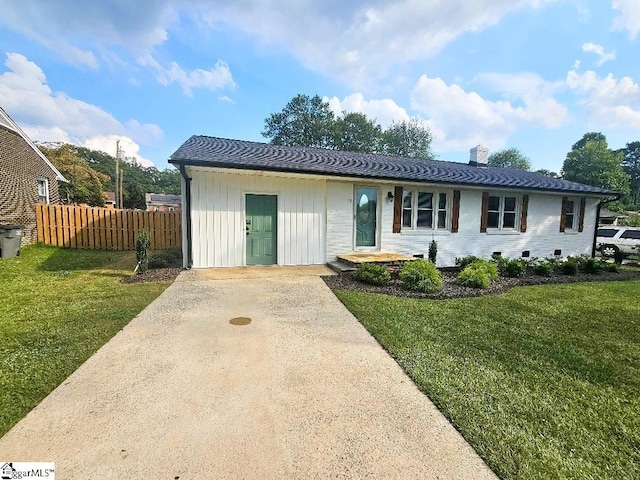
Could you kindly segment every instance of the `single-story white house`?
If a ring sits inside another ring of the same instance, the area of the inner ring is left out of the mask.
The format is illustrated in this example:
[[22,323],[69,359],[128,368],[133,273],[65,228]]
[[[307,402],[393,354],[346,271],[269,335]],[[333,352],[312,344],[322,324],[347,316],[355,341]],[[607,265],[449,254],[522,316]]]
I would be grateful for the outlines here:
[[615,192],[520,170],[487,166],[488,150],[479,146],[471,150],[470,164],[301,147],[294,147],[193,135],[168,160],[182,172],[183,244],[185,267],[201,268],[258,265],[301,265],[324,264],[341,255],[356,252],[392,252],[412,256],[427,256],[429,244],[434,238],[438,244],[438,266],[453,266],[456,258],[468,255],[488,257],[497,252],[509,258],[564,256],[593,253],[600,201],[616,196]]

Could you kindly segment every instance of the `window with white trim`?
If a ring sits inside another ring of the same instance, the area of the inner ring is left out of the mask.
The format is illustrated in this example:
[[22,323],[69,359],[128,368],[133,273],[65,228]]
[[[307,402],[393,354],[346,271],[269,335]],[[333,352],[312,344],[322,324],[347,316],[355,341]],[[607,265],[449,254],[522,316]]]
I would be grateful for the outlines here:
[[49,204],[49,184],[47,178],[40,178],[37,180],[38,192],[38,203]]
[[448,226],[449,193],[445,192],[431,191],[419,189],[404,189],[402,201],[402,228],[406,230],[446,230]]
[[516,196],[506,195],[489,195],[488,202],[487,227],[488,229],[511,230],[516,230],[516,223],[518,204],[518,199]]
[[568,199],[565,203],[565,213],[564,211],[565,218],[565,230],[577,230],[576,225],[576,202],[572,199]]

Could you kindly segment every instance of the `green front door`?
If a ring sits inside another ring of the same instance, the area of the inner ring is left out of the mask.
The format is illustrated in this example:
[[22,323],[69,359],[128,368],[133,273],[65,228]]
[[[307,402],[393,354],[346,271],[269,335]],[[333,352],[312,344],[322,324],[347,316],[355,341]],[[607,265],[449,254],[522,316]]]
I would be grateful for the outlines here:
[[356,236],[355,247],[376,247],[376,237],[378,189],[369,187],[356,187],[355,192],[355,218]]
[[272,265],[277,263],[277,196],[273,195],[262,195],[246,194],[246,265]]

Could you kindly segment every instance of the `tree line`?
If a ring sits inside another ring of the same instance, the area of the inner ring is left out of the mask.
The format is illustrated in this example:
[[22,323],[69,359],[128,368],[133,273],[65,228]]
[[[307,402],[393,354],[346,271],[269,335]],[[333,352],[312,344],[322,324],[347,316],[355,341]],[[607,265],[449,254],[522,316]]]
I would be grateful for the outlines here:
[[[430,159],[435,157],[432,148],[433,134],[419,119],[393,123],[384,131],[376,120],[368,118],[365,114],[356,112],[344,112],[336,116],[330,108],[329,104],[317,95],[313,96],[298,94],[290,100],[280,112],[273,113],[265,119],[263,135],[273,144],[279,145],[316,147],[356,152],[385,154]],[[617,150],[609,149],[605,135],[597,132],[588,132],[567,153],[561,172],[555,172],[544,169],[535,170],[541,174],[611,190],[622,193],[620,201],[608,204],[608,208],[617,209],[640,210],[640,141],[628,142],[625,148]],[[508,148],[490,154],[488,165],[526,170],[532,170],[531,160],[517,148]]]
[[[66,143],[58,143],[38,146],[43,153],[70,182],[59,182],[59,192],[62,202],[69,204],[78,204],[85,203],[92,206],[105,206],[105,192],[116,192],[116,158],[106,153]],[[172,169],[159,170],[155,167],[144,167],[138,164],[134,158],[127,158],[119,163],[119,167],[122,171],[123,183],[123,208],[134,209],[146,209],[145,193],[181,194],[181,183],[179,171]]]
[[265,127],[262,135],[276,145],[316,147],[355,152],[384,154],[429,159],[433,159],[434,155],[431,147],[433,136],[430,130],[417,119],[395,122],[384,130],[376,121],[359,112],[344,112],[336,116],[327,102],[317,95],[313,96],[298,94],[290,100],[280,112],[272,113],[265,121]]

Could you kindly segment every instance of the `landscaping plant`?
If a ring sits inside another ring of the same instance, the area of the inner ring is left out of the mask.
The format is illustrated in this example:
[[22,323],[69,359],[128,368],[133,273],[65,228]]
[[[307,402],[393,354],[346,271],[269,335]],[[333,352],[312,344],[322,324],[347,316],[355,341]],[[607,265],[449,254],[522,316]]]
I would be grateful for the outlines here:
[[534,274],[542,276],[549,276],[553,274],[554,268],[552,263],[547,261],[541,261],[541,262],[534,264],[532,268]]
[[136,242],[136,256],[137,264],[136,268],[138,273],[141,274],[145,273],[148,269],[149,263],[150,237],[148,231],[144,230],[140,230],[138,233],[138,238]]
[[436,264],[437,250],[437,243],[433,238],[429,245],[428,256],[429,260],[435,265]]
[[468,256],[457,258],[455,260],[455,264],[461,267],[462,268],[464,268],[473,262],[477,260],[481,260],[480,258],[472,255],[468,255]]
[[485,289],[489,287],[494,280],[498,278],[498,269],[495,263],[485,260],[475,260],[464,268],[457,278],[457,283],[463,286]]
[[391,276],[388,267],[382,264],[368,263],[362,263],[355,272],[355,278],[365,283],[376,285],[384,285],[390,280]]
[[405,287],[410,290],[428,293],[436,292],[442,288],[443,282],[440,272],[433,263],[427,260],[422,259],[411,261],[404,264],[400,273],[400,279]]

